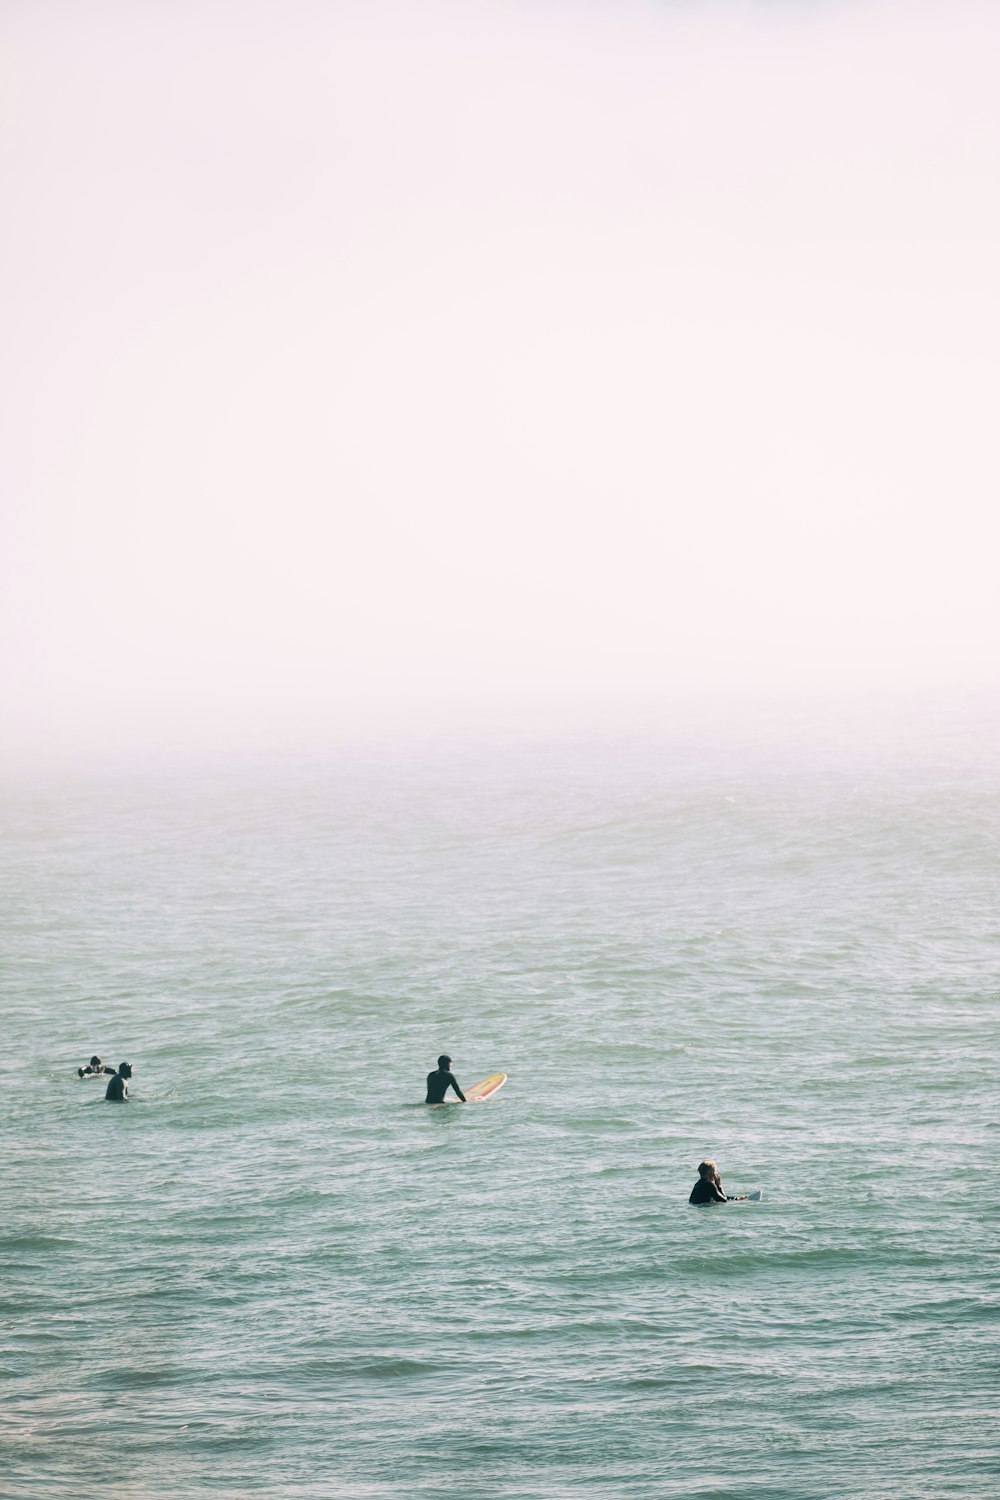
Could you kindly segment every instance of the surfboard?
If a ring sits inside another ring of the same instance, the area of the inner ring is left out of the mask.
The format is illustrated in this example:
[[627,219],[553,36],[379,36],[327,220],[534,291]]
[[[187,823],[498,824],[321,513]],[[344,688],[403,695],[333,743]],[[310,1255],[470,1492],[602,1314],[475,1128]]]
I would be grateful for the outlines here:
[[[503,1085],[507,1080],[507,1075],[501,1072],[497,1072],[464,1090],[467,1102],[480,1102],[494,1095]],[[461,1102],[453,1097],[444,1102]]]
[[752,1202],[760,1202],[762,1199],[762,1189],[758,1189],[747,1194],[747,1201]]

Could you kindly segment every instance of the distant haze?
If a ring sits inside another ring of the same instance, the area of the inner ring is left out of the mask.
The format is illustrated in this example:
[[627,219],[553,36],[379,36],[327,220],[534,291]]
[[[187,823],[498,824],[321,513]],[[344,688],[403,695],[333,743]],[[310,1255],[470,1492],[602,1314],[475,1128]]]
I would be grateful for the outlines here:
[[995,4],[584,0],[352,0],[182,4],[6,0],[2,27],[3,239],[3,754],[12,763],[242,744],[315,745],[331,736],[658,711],[690,698],[986,691],[998,686],[1000,514],[996,371],[1000,332],[1000,11]]

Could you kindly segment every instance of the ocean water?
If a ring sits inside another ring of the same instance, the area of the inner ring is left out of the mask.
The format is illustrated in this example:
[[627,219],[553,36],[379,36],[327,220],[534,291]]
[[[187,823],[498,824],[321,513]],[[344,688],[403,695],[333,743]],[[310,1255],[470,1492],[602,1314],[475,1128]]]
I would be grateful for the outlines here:
[[[512,1500],[985,1496],[1000,1493],[996,1440],[1000,1103],[1000,776],[994,756],[877,756],[826,747],[798,757],[650,738],[634,744],[567,743],[47,782],[40,777],[5,788],[0,896],[5,934],[0,1222],[0,1492],[7,1497],[486,1497]],[[463,1083],[502,1068],[510,1081],[489,1104],[426,1109],[424,1076],[445,1049]],[[729,1192],[763,1187],[763,1202],[693,1210],[685,1201],[703,1156],[716,1157]],[[115,1107],[74,1070],[94,1052],[135,1063],[131,1102]]]

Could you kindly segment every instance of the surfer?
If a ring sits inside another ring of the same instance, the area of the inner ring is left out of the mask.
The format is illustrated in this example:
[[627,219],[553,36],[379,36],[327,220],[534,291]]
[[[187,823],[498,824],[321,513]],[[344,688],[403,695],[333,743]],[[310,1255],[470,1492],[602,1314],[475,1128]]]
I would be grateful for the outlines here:
[[704,1161],[698,1166],[699,1177],[694,1186],[689,1197],[689,1204],[704,1205],[718,1202],[737,1201],[744,1201],[747,1195],[727,1196],[723,1190],[716,1163],[712,1161]]
[[451,1071],[452,1059],[445,1054],[438,1057],[438,1068],[427,1075],[427,1091],[425,1103],[430,1104],[438,1104],[444,1101],[447,1090],[451,1087],[461,1102],[466,1102],[465,1096]]
[[128,1097],[128,1086],[127,1081],[132,1075],[132,1065],[127,1062],[122,1062],[107,1086],[105,1100],[112,1101],[126,1101]]
[[104,1065],[100,1056],[95,1055],[91,1057],[89,1064],[78,1069],[78,1076],[81,1078],[89,1076],[108,1074],[113,1075],[115,1070]]

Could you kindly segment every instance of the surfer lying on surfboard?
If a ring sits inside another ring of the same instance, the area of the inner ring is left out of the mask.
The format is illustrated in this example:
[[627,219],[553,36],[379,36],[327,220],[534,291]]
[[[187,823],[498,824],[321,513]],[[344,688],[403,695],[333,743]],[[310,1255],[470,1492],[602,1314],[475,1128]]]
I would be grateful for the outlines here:
[[113,1075],[116,1070],[105,1065],[99,1055],[92,1056],[88,1065],[78,1068],[77,1072],[80,1078],[98,1075]]
[[466,1103],[466,1097],[451,1071],[451,1058],[442,1054],[438,1059],[438,1068],[427,1075],[427,1091],[425,1103],[430,1104],[438,1104],[443,1102],[449,1086],[453,1089],[459,1100]]
[[712,1161],[704,1161],[698,1166],[699,1176],[689,1196],[689,1204],[702,1205],[718,1202],[737,1201],[746,1201],[746,1195],[727,1196],[723,1190],[716,1163]]

